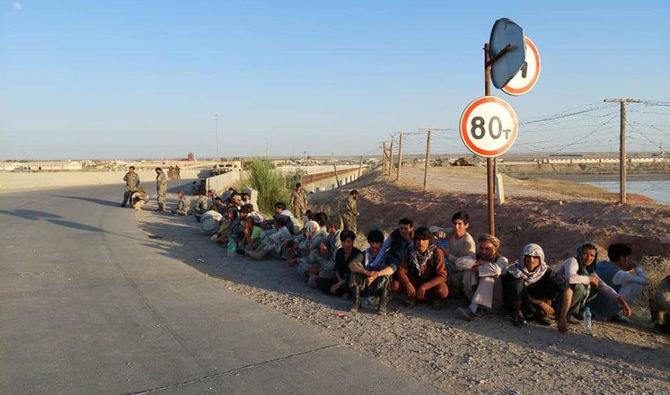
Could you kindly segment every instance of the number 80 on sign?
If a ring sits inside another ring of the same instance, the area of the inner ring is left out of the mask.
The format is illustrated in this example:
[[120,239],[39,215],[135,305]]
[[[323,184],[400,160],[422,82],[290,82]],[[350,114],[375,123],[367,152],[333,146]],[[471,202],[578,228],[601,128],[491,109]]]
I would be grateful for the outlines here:
[[518,130],[518,118],[512,107],[502,99],[492,96],[485,96],[473,100],[465,109],[460,119],[459,129],[461,138],[468,149],[478,156],[487,157],[496,157],[502,155],[509,150],[517,138]]

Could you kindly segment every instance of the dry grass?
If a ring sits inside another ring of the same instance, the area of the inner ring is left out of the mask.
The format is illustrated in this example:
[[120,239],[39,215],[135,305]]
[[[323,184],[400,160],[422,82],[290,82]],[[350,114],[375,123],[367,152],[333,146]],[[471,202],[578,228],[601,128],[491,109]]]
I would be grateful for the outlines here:
[[670,274],[670,258],[655,256],[646,256],[641,260],[640,264],[645,270],[648,276],[650,284],[649,286],[644,288],[638,297],[636,302],[648,307],[649,300],[654,297],[659,284],[664,278]]
[[528,187],[540,191],[544,191],[558,193],[574,197],[600,199],[610,201],[615,201],[619,198],[619,194],[608,192],[598,187],[597,187],[572,181],[538,178],[531,178],[533,179],[524,180],[524,184]]

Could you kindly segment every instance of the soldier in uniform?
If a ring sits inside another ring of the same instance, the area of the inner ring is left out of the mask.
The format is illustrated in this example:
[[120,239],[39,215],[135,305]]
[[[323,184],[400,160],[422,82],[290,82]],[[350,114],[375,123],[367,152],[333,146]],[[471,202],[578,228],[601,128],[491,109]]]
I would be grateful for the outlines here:
[[308,207],[307,197],[304,191],[302,190],[301,183],[297,183],[291,195],[290,202],[291,209],[296,218],[302,219],[304,214]]
[[131,195],[139,190],[140,181],[139,176],[135,171],[135,166],[130,166],[128,171],[123,178],[126,183],[123,201],[121,204],[121,207],[125,207]]
[[150,200],[149,199],[146,194],[143,187],[140,187],[138,191],[133,193],[130,197],[130,202],[133,208],[138,211],[141,211],[146,203]]
[[157,167],[155,170],[157,175],[156,178],[157,202],[158,202],[158,211],[164,211],[166,207],[167,193],[168,180],[165,174],[161,168]]
[[180,167],[177,165],[176,164],[174,169],[175,171],[175,175],[177,180],[181,180]]
[[190,206],[182,190],[181,189],[178,193],[178,202],[176,206],[172,211],[173,214],[178,214],[184,216],[188,215],[190,210]]
[[342,215],[342,219],[344,228],[352,230],[355,234],[357,231],[357,218],[359,214],[357,207],[358,190],[352,190],[349,195],[345,202],[345,206]]

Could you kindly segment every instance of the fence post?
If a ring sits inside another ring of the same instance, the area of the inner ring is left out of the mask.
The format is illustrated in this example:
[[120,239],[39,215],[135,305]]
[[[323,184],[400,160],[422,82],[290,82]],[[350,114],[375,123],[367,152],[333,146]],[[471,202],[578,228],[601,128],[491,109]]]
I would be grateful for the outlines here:
[[428,169],[430,165],[430,156],[431,140],[432,130],[428,128],[427,135],[426,156],[425,161],[424,178],[423,185],[423,189],[426,190],[427,188],[427,181]]
[[394,139],[392,138],[390,143],[389,154],[389,164],[388,175],[391,176],[393,169],[394,165],[393,164],[393,145]]
[[396,177],[396,181],[400,180],[402,165],[402,158],[403,138],[403,133],[400,133],[399,140],[398,162],[397,169]]

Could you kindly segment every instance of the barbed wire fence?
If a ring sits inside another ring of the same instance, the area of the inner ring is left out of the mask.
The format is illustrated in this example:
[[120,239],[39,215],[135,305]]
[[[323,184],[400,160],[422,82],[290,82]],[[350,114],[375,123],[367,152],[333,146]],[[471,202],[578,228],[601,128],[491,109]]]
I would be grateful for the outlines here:
[[[528,118],[521,121],[519,133],[515,144],[505,156],[499,159],[500,163],[510,162],[583,164],[591,163],[615,165],[619,163],[621,119],[625,121],[625,146],[635,154],[626,158],[625,167],[646,162],[662,163],[670,162],[670,158],[666,152],[670,144],[670,102],[639,100],[627,110],[627,115],[622,119],[619,107],[608,103],[595,103],[576,106],[554,114]],[[400,180],[404,167],[424,168],[424,190],[430,185],[430,168],[458,164],[477,164],[478,160],[462,143],[459,131],[455,128],[434,127],[390,134],[379,146],[382,171],[391,180]],[[643,189],[634,189],[635,193],[661,191],[668,186],[661,181],[647,181]],[[598,177],[594,176],[592,180],[583,181],[596,184]]]

